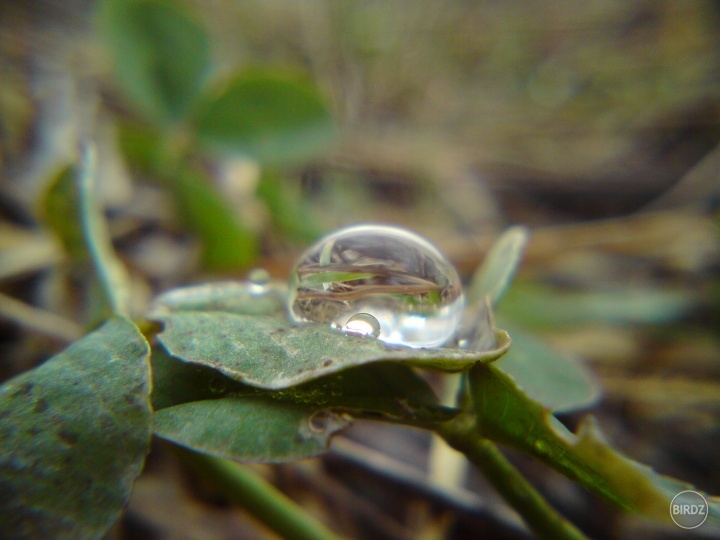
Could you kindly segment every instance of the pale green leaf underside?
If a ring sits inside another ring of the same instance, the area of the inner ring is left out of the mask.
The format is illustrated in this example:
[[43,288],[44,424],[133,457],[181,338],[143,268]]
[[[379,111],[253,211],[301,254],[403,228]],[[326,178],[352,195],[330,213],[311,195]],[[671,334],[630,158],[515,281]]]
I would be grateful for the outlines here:
[[588,406],[595,402],[600,394],[600,387],[596,379],[579,358],[572,357],[554,349],[539,339],[515,327],[508,327],[508,323],[502,322],[512,336],[513,344],[507,354],[496,364],[499,369],[511,376],[520,389],[533,400],[554,411],[568,411]]
[[348,425],[349,418],[312,405],[260,397],[244,397],[199,401],[178,405],[157,411],[153,418],[154,431],[159,436],[201,452],[238,461],[269,462],[290,461],[315,456],[325,452],[331,435]]
[[231,378],[260,388],[277,389],[289,387],[355,366],[386,360],[402,362],[407,364],[450,371],[460,371],[478,362],[493,362],[507,351],[511,340],[505,331],[496,330],[497,346],[494,350],[475,352],[456,349],[418,349],[390,346],[376,339],[350,336],[321,324],[293,325],[276,317],[240,315],[220,312],[181,312],[158,317],[165,325],[165,330],[157,336],[169,353],[180,359],[216,369]]
[[496,306],[509,286],[516,271],[519,266],[528,238],[528,232],[526,228],[519,226],[514,226],[505,231],[501,237],[494,243],[483,263],[476,272],[469,288],[468,299],[469,303],[482,302],[487,296],[492,307]]
[[153,385],[152,399],[154,408],[158,410],[190,402],[224,398],[267,398],[327,408],[347,413],[356,418],[382,419],[416,425],[431,425],[453,417],[457,410],[440,406],[432,389],[411,367],[391,362],[378,362],[352,368],[286,389],[270,391],[247,385],[229,378],[215,370],[202,365],[192,364],[170,357],[160,348],[155,348],[152,359]]
[[7,381],[0,389],[0,530],[6,538],[68,538],[77,539],[102,537],[117,519],[128,500],[133,482],[141,470],[150,441],[150,415],[149,346],[135,326],[124,318],[114,318],[39,367]]
[[60,239],[76,271],[82,273],[92,272],[90,297],[92,306],[90,316],[91,322],[96,323],[114,314],[128,315],[130,287],[127,271],[113,251],[111,238],[101,210],[95,200],[95,184],[96,180],[95,151],[91,146],[85,149],[81,166],[67,167],[48,187],[42,202],[41,211],[45,220],[53,231]]

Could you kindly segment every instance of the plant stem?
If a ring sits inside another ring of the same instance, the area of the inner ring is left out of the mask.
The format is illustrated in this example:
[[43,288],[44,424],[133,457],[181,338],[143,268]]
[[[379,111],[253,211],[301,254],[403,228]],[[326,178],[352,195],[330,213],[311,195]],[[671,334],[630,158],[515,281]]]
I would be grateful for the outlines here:
[[337,536],[321,523],[308,514],[305,510],[283,494],[259,475],[247,467],[226,460],[180,448],[177,448],[183,459],[204,478],[216,485],[233,502],[247,510],[255,517],[284,538],[295,540],[338,540]]
[[465,454],[485,475],[503,497],[521,516],[528,526],[538,538],[558,540],[562,539],[575,540],[587,540],[582,532],[558,513],[505,457],[493,442],[480,436],[472,416],[462,414],[453,420],[440,425],[438,432],[451,446]]

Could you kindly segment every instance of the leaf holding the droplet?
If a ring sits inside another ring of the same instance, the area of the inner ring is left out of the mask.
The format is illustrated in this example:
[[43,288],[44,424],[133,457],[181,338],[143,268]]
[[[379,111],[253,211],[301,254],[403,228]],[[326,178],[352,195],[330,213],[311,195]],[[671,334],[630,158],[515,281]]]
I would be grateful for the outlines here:
[[158,410],[189,402],[225,398],[268,398],[346,413],[355,418],[382,419],[420,426],[431,425],[452,418],[457,410],[441,406],[429,385],[408,366],[386,362],[379,362],[352,368],[282,390],[269,391],[235,381],[213,369],[200,365],[192,364],[170,357],[160,347],[153,350],[153,407]]
[[521,260],[528,238],[528,232],[526,228],[519,226],[514,226],[505,231],[501,237],[494,243],[480,268],[476,271],[469,289],[468,298],[468,303],[482,302],[485,297],[489,297],[491,307],[496,306],[509,286]]
[[238,74],[228,82],[216,89],[198,108],[196,116],[196,129],[201,141],[212,149],[225,153],[248,156],[264,163],[287,163],[312,158],[326,150],[335,138],[336,128],[329,111],[318,92],[310,83],[296,76],[274,71],[250,70]]
[[174,289],[166,292],[155,298],[147,316],[152,318],[176,312],[191,311],[216,311],[247,315],[273,315],[278,316],[285,315],[287,308],[287,283],[270,279],[267,284],[257,285],[247,281],[236,281],[214,282]]
[[[524,394],[514,381],[497,366],[478,364],[469,373],[470,395],[477,419],[478,435],[512,446],[536,457],[574,481],[614,504],[628,511],[666,522],[670,521],[669,506],[673,496],[685,489],[693,489],[688,484],[656,473],[651,469],[624,456],[610,446],[591,417],[587,417],[575,434],[566,429],[547,409]],[[720,509],[716,499],[710,498],[710,520],[720,525]]]
[[95,199],[95,181],[96,169],[93,148],[87,148],[80,166],[70,166],[63,170],[48,188],[42,201],[41,212],[44,219],[60,239],[75,270],[83,274],[91,273],[89,298],[94,304],[90,310],[90,322],[94,323],[107,318],[114,314],[126,315],[129,313],[130,291],[129,277],[126,270],[114,252],[106,221]]
[[600,387],[596,379],[579,358],[572,357],[554,349],[539,339],[526,332],[503,321],[502,323],[512,336],[513,344],[508,353],[503,356],[496,365],[501,370],[512,377],[517,386],[531,399],[554,411],[569,411],[588,406],[595,402],[600,394]]
[[496,329],[497,348],[487,351],[467,351],[441,348],[431,349],[390,346],[374,338],[351,336],[322,324],[309,324],[293,325],[276,317],[240,315],[220,312],[181,312],[157,317],[166,327],[157,337],[170,354],[185,361],[208,366],[234,379],[260,388],[277,389],[289,387],[352,367],[385,360],[454,372],[463,370],[479,362],[492,362],[504,354],[510,346],[510,339],[506,332]]
[[149,346],[134,324],[123,318],[113,318],[98,329],[35,369],[7,381],[0,389],[0,530],[5,538],[101,538],[117,519],[128,500],[132,484],[141,470],[150,442],[150,410]]
[[291,461],[315,456],[325,452],[331,436],[348,425],[349,418],[318,406],[264,397],[243,397],[197,401],[174,406],[159,410],[153,416],[154,431],[157,435],[197,451],[238,461],[271,462]]
[[100,21],[104,38],[116,71],[119,83],[130,99],[148,119],[165,124],[182,119],[188,112],[201,89],[210,65],[210,41],[208,35],[195,19],[173,3],[156,0],[104,0],[100,7]]

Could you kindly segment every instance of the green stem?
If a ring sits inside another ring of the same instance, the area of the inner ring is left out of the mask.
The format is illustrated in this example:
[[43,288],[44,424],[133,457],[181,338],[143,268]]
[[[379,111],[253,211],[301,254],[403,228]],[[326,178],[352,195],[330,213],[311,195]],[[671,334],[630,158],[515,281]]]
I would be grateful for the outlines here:
[[179,453],[190,466],[203,477],[222,490],[228,499],[249,511],[255,517],[284,538],[295,540],[337,540],[338,537],[322,524],[309,515],[306,511],[275,488],[259,475],[247,467],[222,459],[178,448]]
[[438,432],[449,445],[462,452],[480,469],[503,497],[521,516],[528,526],[538,538],[558,540],[564,539],[573,540],[587,540],[582,532],[558,513],[504,456],[493,442],[480,436],[472,416],[462,414],[453,420],[441,425]]

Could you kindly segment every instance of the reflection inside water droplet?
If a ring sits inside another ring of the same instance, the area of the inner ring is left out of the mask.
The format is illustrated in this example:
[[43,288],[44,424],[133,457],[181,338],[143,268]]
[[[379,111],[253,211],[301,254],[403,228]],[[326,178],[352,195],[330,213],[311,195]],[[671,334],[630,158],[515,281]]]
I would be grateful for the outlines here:
[[[322,239],[307,250],[296,263],[291,279],[289,311],[293,319],[299,322],[320,322],[360,335],[373,335],[388,343],[416,347],[437,347],[448,341],[456,330],[463,310],[464,300],[459,276],[449,261],[431,244],[414,233],[401,228],[372,225],[361,225],[340,230]],[[364,318],[369,316],[377,322],[378,332],[372,322]],[[361,314],[365,317],[356,319]]]
[[376,318],[367,313],[359,313],[350,317],[345,325],[344,329],[347,334],[365,337],[371,337],[378,338],[381,332],[380,324]]

